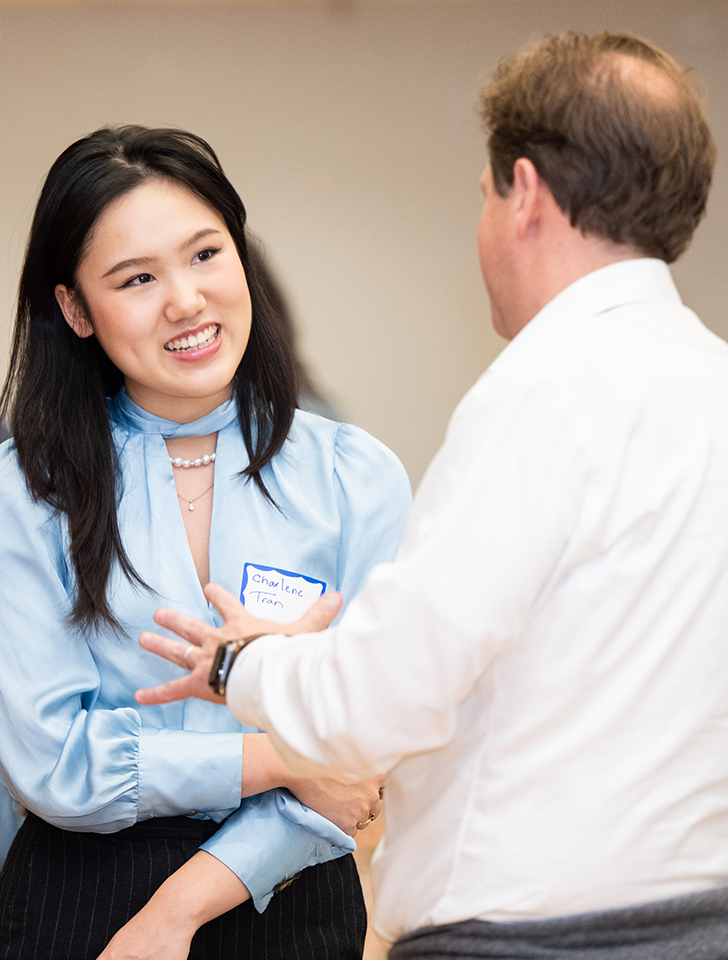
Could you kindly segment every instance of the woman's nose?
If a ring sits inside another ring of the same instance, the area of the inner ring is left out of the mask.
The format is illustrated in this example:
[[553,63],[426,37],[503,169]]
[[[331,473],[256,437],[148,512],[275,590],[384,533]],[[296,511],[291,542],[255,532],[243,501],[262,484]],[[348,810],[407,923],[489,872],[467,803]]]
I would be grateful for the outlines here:
[[170,283],[165,308],[165,314],[167,319],[172,322],[177,322],[196,317],[204,308],[206,303],[204,295],[196,283],[186,279],[177,278]]

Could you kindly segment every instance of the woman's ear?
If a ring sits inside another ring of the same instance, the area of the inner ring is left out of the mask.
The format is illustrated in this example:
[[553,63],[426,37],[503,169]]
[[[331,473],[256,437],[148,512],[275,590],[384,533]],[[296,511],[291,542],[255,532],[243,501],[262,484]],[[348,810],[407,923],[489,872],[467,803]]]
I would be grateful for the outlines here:
[[81,338],[87,338],[93,334],[93,329],[79,300],[74,291],[70,290],[63,284],[58,284],[55,288],[55,296],[66,321],[73,331]]

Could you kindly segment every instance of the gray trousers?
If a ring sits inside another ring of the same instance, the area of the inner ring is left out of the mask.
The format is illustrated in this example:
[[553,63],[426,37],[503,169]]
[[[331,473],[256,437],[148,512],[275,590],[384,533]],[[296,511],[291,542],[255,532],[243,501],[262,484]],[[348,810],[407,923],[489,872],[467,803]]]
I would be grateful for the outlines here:
[[391,949],[388,960],[570,960],[728,960],[728,886],[713,890],[646,904],[600,912],[585,913],[541,920],[500,923],[473,920],[447,925],[421,928],[403,936]]

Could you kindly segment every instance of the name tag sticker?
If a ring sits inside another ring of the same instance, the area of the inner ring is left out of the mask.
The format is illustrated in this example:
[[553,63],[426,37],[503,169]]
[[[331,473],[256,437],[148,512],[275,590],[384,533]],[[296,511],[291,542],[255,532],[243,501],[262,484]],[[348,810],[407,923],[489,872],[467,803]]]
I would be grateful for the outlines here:
[[297,573],[257,564],[245,563],[244,568],[240,598],[248,611],[255,616],[284,623],[299,619],[326,589],[326,583]]

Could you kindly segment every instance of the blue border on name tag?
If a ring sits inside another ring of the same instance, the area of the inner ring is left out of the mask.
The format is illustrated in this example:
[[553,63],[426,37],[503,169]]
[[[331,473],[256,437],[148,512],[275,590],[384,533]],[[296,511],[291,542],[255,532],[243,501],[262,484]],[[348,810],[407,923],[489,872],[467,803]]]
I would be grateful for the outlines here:
[[270,573],[274,572],[283,576],[298,578],[302,579],[311,584],[319,584],[322,588],[321,593],[326,592],[326,583],[318,579],[309,577],[302,574],[252,562],[246,562],[244,565],[242,583],[240,593],[240,599],[244,604],[244,592],[248,583],[248,568],[253,568],[257,571]]

